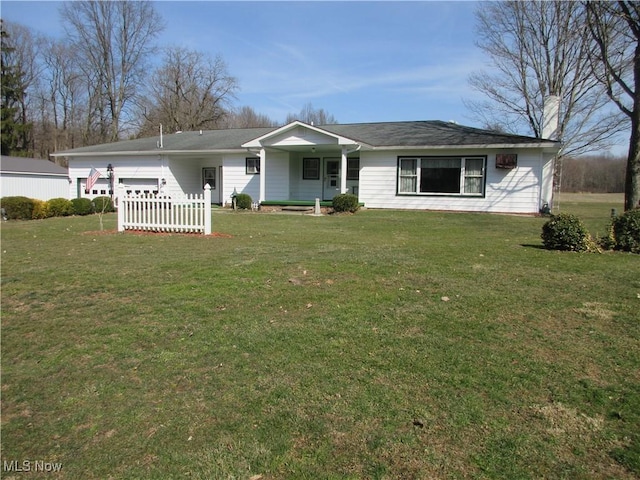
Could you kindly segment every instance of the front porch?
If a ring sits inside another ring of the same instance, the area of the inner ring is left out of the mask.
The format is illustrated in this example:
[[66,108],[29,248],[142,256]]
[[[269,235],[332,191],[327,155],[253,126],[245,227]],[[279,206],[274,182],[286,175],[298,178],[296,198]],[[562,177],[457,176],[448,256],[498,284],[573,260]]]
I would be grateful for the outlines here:
[[357,195],[359,186],[359,153],[361,145],[352,140],[300,122],[293,123],[241,145],[255,155],[258,177],[257,193],[258,203],[266,207],[271,206],[264,202],[293,202],[297,205],[279,205],[304,207],[298,202],[308,202],[311,206],[315,206],[315,199],[330,203],[334,196],[341,193],[351,193]]

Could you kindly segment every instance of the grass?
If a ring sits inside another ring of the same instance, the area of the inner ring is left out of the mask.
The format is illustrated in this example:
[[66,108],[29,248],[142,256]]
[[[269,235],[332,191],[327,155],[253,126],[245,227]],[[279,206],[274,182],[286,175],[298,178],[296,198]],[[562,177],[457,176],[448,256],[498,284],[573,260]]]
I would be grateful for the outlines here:
[[[444,478],[638,478],[640,474],[640,256],[620,253],[587,254],[547,251],[541,248],[542,218],[491,215],[367,210],[352,216],[307,216],[215,211],[214,231],[229,235],[214,237],[99,233],[98,217],[59,218],[2,224],[2,461],[43,460],[64,465],[55,478],[345,479]],[[585,212],[590,226],[607,225],[609,206],[565,202],[561,210]],[[105,228],[115,229],[115,216],[106,216]],[[21,474],[3,471],[3,478],[22,478]]]
[[[578,216],[585,224],[593,237],[597,239],[606,233],[613,209],[618,215],[624,212],[624,194],[586,194],[564,193],[559,196],[559,200],[556,204],[562,212],[572,213]],[[558,213],[554,205],[554,213]]]

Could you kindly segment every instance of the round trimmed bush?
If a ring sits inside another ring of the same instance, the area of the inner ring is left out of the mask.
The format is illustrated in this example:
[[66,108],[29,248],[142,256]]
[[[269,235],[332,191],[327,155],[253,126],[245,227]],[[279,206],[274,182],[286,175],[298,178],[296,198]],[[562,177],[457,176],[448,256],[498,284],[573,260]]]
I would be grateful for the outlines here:
[[34,200],[23,196],[11,196],[7,197],[3,197],[0,201],[0,205],[5,211],[7,219],[20,220],[28,220],[32,219],[34,204]]
[[358,196],[351,194],[339,194],[332,198],[332,205],[335,212],[348,212],[355,213],[359,209]]
[[48,201],[48,210],[51,216],[68,216],[73,214],[74,210],[73,205],[69,199],[63,198],[53,198]]
[[635,209],[627,211],[623,214],[612,219],[612,232],[614,240],[614,249],[636,253],[640,253],[640,209]]
[[239,209],[249,209],[249,211],[252,207],[252,199],[250,195],[243,193],[241,193],[236,195],[236,207]]
[[75,215],[88,215],[93,213],[93,204],[90,199],[86,198],[75,198],[71,200],[71,201]]
[[550,220],[543,225],[541,237],[545,248],[549,249],[567,251],[585,251],[589,249],[590,242],[590,238],[589,234],[581,220],[573,214],[561,213],[557,215],[552,215]]
[[106,196],[100,196],[94,198],[92,202],[93,204],[94,210],[96,213],[100,213],[104,212],[105,213],[114,212],[115,210],[113,203],[110,197]]

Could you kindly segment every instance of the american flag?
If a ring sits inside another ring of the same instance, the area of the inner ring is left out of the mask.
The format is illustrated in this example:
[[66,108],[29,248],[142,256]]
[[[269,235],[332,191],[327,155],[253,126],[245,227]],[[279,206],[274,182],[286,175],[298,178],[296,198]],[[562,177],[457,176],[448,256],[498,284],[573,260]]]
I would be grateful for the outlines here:
[[85,193],[88,194],[98,179],[101,175],[93,166],[87,179],[85,190]]

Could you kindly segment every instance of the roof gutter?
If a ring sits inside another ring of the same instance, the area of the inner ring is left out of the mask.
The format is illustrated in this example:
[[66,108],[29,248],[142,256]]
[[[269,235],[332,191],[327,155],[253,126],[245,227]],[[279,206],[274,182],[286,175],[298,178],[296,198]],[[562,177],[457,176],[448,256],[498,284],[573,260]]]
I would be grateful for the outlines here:
[[441,150],[472,149],[476,150],[481,149],[485,150],[490,149],[538,149],[553,150],[558,151],[562,146],[557,142],[540,142],[542,143],[500,144],[483,144],[461,145],[426,145],[404,146],[375,146],[369,147],[373,150],[387,151],[390,150],[423,150],[436,149]]
[[131,156],[138,156],[167,155],[191,155],[214,154],[239,153],[245,152],[247,149],[239,148],[235,148],[231,149],[198,150],[164,150],[142,151],[125,151],[103,152],[93,152],[89,151],[81,152],[69,152],[51,153],[50,157],[86,157],[84,156],[99,157],[122,156],[124,155]]
[[2,170],[0,173],[4,175],[6,174],[13,175],[17,175],[40,176],[50,176],[61,177],[65,178],[68,177],[68,173],[62,173],[40,172],[32,172],[18,171],[6,170]]

